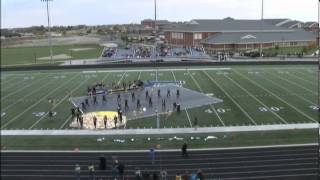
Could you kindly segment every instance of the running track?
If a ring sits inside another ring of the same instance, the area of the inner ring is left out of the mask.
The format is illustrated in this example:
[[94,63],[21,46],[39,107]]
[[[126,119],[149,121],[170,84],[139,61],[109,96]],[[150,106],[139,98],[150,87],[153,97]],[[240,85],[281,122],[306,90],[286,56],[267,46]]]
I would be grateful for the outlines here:
[[[27,180],[61,180],[74,179],[74,164],[79,163],[81,167],[81,179],[88,179],[88,175],[87,166],[92,162],[98,166],[98,157],[103,153],[107,159],[107,166],[110,166],[112,156],[117,156],[117,159],[125,164],[125,174],[128,179],[134,179],[134,172],[136,167],[151,172],[166,168],[169,176],[167,179],[174,179],[176,172],[183,173],[187,170],[190,172],[198,169],[202,169],[205,175],[205,179],[254,179],[309,180],[316,180],[318,171],[318,154],[316,145],[299,145],[301,146],[279,147],[268,147],[214,150],[189,151],[189,158],[181,158],[180,151],[162,152],[156,152],[156,161],[154,165],[151,165],[147,151],[143,152],[40,152],[2,152],[1,157],[1,180],[16,180],[20,179]],[[105,171],[100,171],[96,169],[97,179],[111,179],[111,169],[109,168]]]

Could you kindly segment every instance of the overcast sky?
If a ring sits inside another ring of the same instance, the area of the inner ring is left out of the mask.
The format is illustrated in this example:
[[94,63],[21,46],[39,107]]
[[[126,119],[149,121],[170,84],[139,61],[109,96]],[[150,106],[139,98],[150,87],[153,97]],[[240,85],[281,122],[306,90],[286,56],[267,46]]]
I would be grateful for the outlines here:
[[[50,5],[52,22],[53,25],[74,25],[83,24],[90,25],[134,23],[139,23],[142,19],[154,17],[154,8],[153,4],[154,0],[53,0]],[[172,21],[188,21],[192,19],[219,19],[227,17],[233,17],[237,19],[257,19],[261,18],[261,0],[157,0],[158,4],[158,19],[166,19]],[[24,27],[38,25],[46,25],[46,5],[40,0],[1,0],[1,28]],[[304,21],[317,21],[318,13],[318,0],[264,0],[264,18],[287,18]]]

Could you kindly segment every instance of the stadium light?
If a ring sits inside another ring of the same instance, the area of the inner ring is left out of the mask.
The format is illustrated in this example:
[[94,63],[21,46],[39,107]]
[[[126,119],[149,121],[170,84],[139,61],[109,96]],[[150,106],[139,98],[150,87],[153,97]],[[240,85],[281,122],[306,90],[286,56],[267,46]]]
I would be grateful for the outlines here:
[[49,1],[54,1],[52,0],[41,0],[41,2],[46,2],[47,17],[48,27],[48,34],[49,32],[48,37],[49,41],[50,55],[50,59],[53,64],[53,58],[52,43],[52,38],[51,34],[50,21],[49,6]]

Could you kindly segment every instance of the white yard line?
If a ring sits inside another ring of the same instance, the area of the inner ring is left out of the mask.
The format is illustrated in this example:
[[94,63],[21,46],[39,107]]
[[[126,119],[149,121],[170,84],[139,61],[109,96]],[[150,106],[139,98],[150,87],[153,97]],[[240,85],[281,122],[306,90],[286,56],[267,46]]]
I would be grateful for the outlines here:
[[[89,80],[89,78],[87,79],[84,81],[83,81],[71,91],[64,96],[59,102],[52,107],[52,111],[53,110],[57,107],[75,91],[85,83]],[[35,123],[31,125],[28,129],[32,129],[34,127],[43,119],[47,116],[49,112],[47,112],[47,113],[38,119]]]
[[[290,90],[288,89],[290,88],[286,88],[279,84],[269,78],[263,77],[263,78],[279,87],[284,90],[288,92],[293,95],[294,95],[299,98],[305,101],[306,102],[307,102],[315,106],[316,106],[318,105],[313,102],[305,98]],[[274,74],[269,74],[272,75]]]
[[[189,122],[191,128],[192,126],[191,120],[189,114],[187,110],[187,108],[185,108],[185,110],[187,117],[188,120]],[[173,77],[175,82],[177,81],[176,77],[173,71],[171,71],[171,73]]]
[[16,91],[12,91],[12,92],[3,97],[1,97],[1,101],[2,101],[14,94],[15,94],[29,87],[30,87],[35,84],[41,82],[39,81],[46,79],[44,78],[38,78],[37,80],[31,81],[33,82],[25,86],[21,87],[19,86]]
[[66,84],[67,84],[71,81],[77,77],[78,77],[79,74],[71,78],[67,81],[66,81],[56,88],[54,89],[49,93],[45,96],[38,100],[37,102],[30,106],[22,112],[17,115],[13,118],[4,124],[1,128],[4,128],[8,126],[8,125],[16,120],[25,113],[37,105],[45,99],[54,92],[59,89]]
[[123,79],[125,75],[127,72],[124,72],[122,76],[118,82],[117,81],[117,85],[119,85]]
[[22,100],[34,94],[39,91],[43,88],[47,86],[48,84],[53,83],[51,82],[55,80],[50,80],[52,81],[49,81],[36,89],[36,91],[32,91],[27,94],[24,94],[26,95],[20,98],[16,101],[13,101],[15,102],[7,106],[3,109],[0,111],[5,111],[11,107],[18,103]]
[[187,110],[187,108],[185,108],[185,111],[189,122],[191,129],[193,127],[191,121],[189,114]]
[[65,126],[69,121],[72,117],[70,114],[69,116],[66,120],[59,128],[59,129],[63,129]]
[[215,84],[220,88],[220,91],[221,89],[223,93],[224,92],[235,105],[245,114],[254,125],[258,125],[257,124],[253,118],[243,109],[241,105],[240,105],[233,99],[231,95],[228,95],[230,94],[226,92],[214,79],[205,71],[203,71],[206,76]]
[[288,122],[279,115],[273,111],[270,111],[269,107],[266,105],[261,101],[257,98],[251,93],[246,89],[243,87],[238,83],[231,78],[226,75],[224,76],[227,78],[231,81],[241,89],[247,93],[251,97],[261,104],[263,106],[269,110],[269,112],[270,112],[278,118],[284,123],[288,124]]
[[171,71],[173,77],[175,82],[177,81],[177,80],[173,71]]
[[235,72],[252,83],[264,90],[270,94],[271,94],[275,97],[282,101],[282,102],[286,104],[304,116],[311,120],[315,122],[319,122],[317,121],[297,108],[294,106],[290,104],[286,101],[277,95],[273,93],[264,87],[247,77],[241,73],[236,71],[233,72]]
[[[301,80],[311,85],[315,85],[316,83],[316,81],[310,81],[302,78],[292,73],[290,73],[289,76],[293,76],[293,77]],[[296,72],[302,75],[305,75],[305,74],[298,72]],[[303,76],[305,77],[307,76]]]
[[[2,92],[6,91],[10,89],[20,89],[15,87],[21,87],[21,82],[22,84],[23,80],[12,79],[12,81],[17,81],[13,83],[9,82],[11,83],[7,82],[1,82],[1,90]],[[11,84],[7,86],[5,84]],[[6,88],[3,88],[4,87]]]
[[[8,79],[5,83],[1,78],[1,91],[7,91],[7,90],[17,86],[17,87],[21,87],[21,85],[17,85],[23,83],[23,80],[19,80],[15,78],[17,77],[13,78],[9,80]],[[6,86],[5,85],[5,84],[10,84]],[[14,81],[13,83],[11,82]],[[6,88],[3,88],[4,87]]]
[[294,82],[285,78],[281,78],[280,76],[277,76],[278,78],[288,82],[289,83],[301,88],[313,94],[317,95],[317,93],[312,90],[309,89],[304,87],[305,86],[301,86],[301,85]]
[[141,71],[139,71],[138,78],[139,81],[141,77]]
[[[222,125],[225,126],[225,124],[220,116],[216,110],[214,106],[214,105],[211,104],[209,105],[212,110],[213,110],[215,114],[218,118]],[[204,93],[202,89],[191,73],[189,71],[189,70],[187,71],[189,75],[200,91],[202,93]]]
[[[60,129],[64,128],[65,126],[69,121],[72,117],[71,114],[66,120],[59,128]],[[108,73],[102,80],[102,82],[106,80],[107,78],[108,80],[108,76],[109,77],[111,73]],[[72,92],[76,90],[77,89],[79,88],[76,88],[72,90]]]

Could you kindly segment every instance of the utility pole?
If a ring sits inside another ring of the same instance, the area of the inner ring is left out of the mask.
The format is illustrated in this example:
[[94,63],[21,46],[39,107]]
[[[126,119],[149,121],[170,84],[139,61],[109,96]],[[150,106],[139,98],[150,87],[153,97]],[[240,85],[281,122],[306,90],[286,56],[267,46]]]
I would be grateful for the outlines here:
[[264,12],[264,0],[262,0],[261,16],[261,23],[260,21],[261,25],[260,29],[261,28],[260,34],[261,32],[260,36],[261,40],[260,41],[260,57],[262,57],[263,45],[262,35],[263,31],[263,27],[261,26],[263,26]]
[[54,1],[52,0],[41,0],[41,2],[46,2],[47,17],[48,29],[48,34],[49,32],[48,37],[49,41],[50,55],[50,59],[53,64],[54,62],[53,63],[53,58],[52,43],[51,26],[50,28],[51,24],[50,19],[49,4],[49,1]]
[[318,79],[317,83],[318,87],[318,95],[317,99],[318,109],[318,129],[317,133],[318,141],[318,152],[317,150],[318,156],[318,179],[320,179],[320,0],[316,0],[318,1],[318,33],[317,42],[318,60],[318,75],[317,79]]
[[155,60],[157,60],[157,0],[154,0],[154,29],[155,43],[154,48],[155,50],[154,49],[155,55]]

